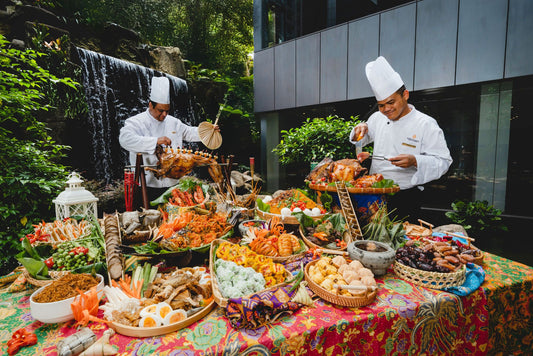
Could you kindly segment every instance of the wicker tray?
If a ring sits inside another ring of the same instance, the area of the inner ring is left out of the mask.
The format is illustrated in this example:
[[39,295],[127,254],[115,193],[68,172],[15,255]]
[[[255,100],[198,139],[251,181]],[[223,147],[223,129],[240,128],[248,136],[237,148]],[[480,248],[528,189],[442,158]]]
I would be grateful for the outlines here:
[[[299,229],[300,234],[302,238],[302,239],[307,246],[312,249],[315,248],[319,249],[330,250],[326,248],[322,246],[320,246],[314,243],[306,237],[305,233],[302,226],[300,226]],[[343,237],[344,241],[348,244],[352,242],[352,238],[350,234],[345,233]],[[343,248],[331,249],[331,250],[340,251],[345,251],[347,250],[347,246]]]
[[154,336],[167,334],[171,332],[179,330],[188,326],[192,324],[205,316],[212,310],[215,305],[215,301],[213,300],[203,309],[195,314],[181,321],[168,325],[157,327],[145,328],[129,326],[123,324],[112,322],[108,323],[110,327],[120,334],[132,337],[150,337]]
[[70,273],[70,271],[49,271],[49,276],[50,274],[51,279],[44,280],[36,279],[30,275],[26,268],[23,268],[23,274],[27,281],[31,284],[38,287],[41,287],[45,286],[58,279],[65,275]]
[[[222,307],[227,307],[228,299],[222,296],[222,294],[219,288],[215,270],[216,250],[222,242],[229,242],[222,240],[218,239],[211,242],[210,257],[210,262],[211,280],[214,300],[218,305]],[[282,286],[286,284],[286,282],[283,282],[265,289],[264,291],[276,288]],[[287,272],[287,276],[290,277],[290,273]]]
[[337,295],[330,292],[323,288],[317,284],[310,278],[309,273],[309,268],[313,265],[317,263],[317,261],[309,262],[305,267],[305,279],[307,282],[310,289],[317,295],[321,298],[331,303],[342,306],[349,307],[362,307],[371,304],[375,299],[377,295],[377,290],[367,290],[364,296],[360,297],[356,296],[347,296]]
[[406,266],[396,261],[394,262],[394,270],[397,275],[403,279],[408,281],[416,285],[428,288],[437,289],[442,289],[446,287],[460,286],[465,282],[466,276],[466,267],[463,265],[458,271],[449,273],[431,272],[421,270]]
[[[395,186],[390,188],[361,188],[347,187],[348,193],[359,194],[386,194],[395,193],[400,190],[399,186]],[[336,186],[331,186],[324,184],[316,185],[318,184],[309,184],[309,188],[315,190],[320,191],[337,192]]]
[[[275,214],[267,212],[261,211],[260,209],[256,208],[256,213],[259,217],[261,219],[265,220],[269,220],[275,217],[279,218],[282,223],[285,224],[294,225],[298,225],[299,223],[298,219],[294,216],[283,216],[279,214]],[[326,214],[322,214],[320,215],[311,217],[315,220],[319,220],[323,218]]]
[[273,262],[282,264],[287,263],[288,263],[303,256],[307,253],[308,249],[307,245],[302,240],[298,239],[300,246],[300,252],[287,256],[279,256],[277,257],[265,256],[273,260]]

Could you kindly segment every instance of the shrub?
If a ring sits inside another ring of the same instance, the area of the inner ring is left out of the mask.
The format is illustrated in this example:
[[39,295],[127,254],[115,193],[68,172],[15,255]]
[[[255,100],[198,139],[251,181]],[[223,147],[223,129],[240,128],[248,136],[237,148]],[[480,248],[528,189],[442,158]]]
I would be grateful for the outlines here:
[[360,122],[358,117],[350,117],[350,119],[345,119],[334,116],[329,116],[325,118],[309,118],[299,127],[281,131],[282,137],[281,141],[273,151],[279,156],[279,160],[281,164],[285,165],[294,163],[319,161],[328,156],[334,160],[346,158],[355,158],[355,146],[349,143],[349,135],[353,127]]
[[468,231],[470,231],[475,234],[492,229],[499,229],[507,232],[507,227],[503,224],[500,216],[502,212],[493,206],[489,205],[487,201],[478,201],[468,202],[457,200],[451,204],[453,211],[446,212],[446,216],[453,222],[461,225]]
[[56,144],[49,135],[46,125],[35,118],[41,113],[49,108],[48,98],[43,93],[43,89],[51,82],[76,88],[76,83],[68,78],[59,78],[51,74],[36,63],[41,53],[31,50],[23,51],[9,48],[9,42],[0,34],[0,193],[3,203],[0,207],[0,248],[3,252],[0,260],[7,260],[20,248],[19,238],[33,229],[31,224],[52,218],[52,200],[62,189],[68,173],[64,166],[58,163],[67,147]]

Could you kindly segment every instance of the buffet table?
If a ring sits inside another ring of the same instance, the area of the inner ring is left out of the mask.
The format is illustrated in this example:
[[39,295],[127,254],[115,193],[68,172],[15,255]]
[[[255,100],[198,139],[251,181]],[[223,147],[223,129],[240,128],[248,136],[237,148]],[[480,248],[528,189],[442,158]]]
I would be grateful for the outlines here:
[[[188,327],[160,337],[134,338],[116,334],[111,337],[111,344],[119,346],[119,355],[217,355],[318,354],[334,355],[339,354],[372,355],[410,354],[480,355],[489,354],[531,354],[533,347],[533,268],[486,252],[483,266],[487,275],[482,287],[466,297],[460,297],[453,294],[416,286],[397,277],[391,269],[385,276],[376,278],[380,289],[376,300],[367,307],[357,308],[336,307],[319,299],[315,299],[315,307],[304,307],[292,315],[284,316],[275,323],[257,330],[236,330],[232,328],[219,307],[202,319]],[[21,348],[19,355],[55,355],[58,341],[76,331],[72,327],[73,321],[60,324],[43,324],[32,319],[29,306],[29,299],[32,289],[10,294],[4,290],[0,295],[0,354],[6,353],[6,342],[15,330],[24,327],[37,333],[38,345]],[[89,327],[100,337],[107,328],[106,324],[90,323]]]

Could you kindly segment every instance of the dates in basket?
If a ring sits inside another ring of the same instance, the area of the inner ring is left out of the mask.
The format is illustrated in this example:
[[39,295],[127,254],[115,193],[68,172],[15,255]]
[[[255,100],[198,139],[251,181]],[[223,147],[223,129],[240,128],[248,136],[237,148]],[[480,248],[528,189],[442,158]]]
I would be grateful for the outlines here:
[[414,245],[406,245],[396,250],[396,261],[410,267],[426,271],[433,272],[438,272],[445,273],[450,272],[450,269],[436,263],[435,259],[435,255],[433,249],[431,245],[426,245],[422,247]]

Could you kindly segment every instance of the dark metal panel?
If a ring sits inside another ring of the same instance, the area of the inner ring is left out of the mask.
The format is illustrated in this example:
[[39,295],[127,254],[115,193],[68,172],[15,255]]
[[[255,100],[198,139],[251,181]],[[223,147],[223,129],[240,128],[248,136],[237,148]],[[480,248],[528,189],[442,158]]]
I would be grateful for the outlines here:
[[408,90],[412,90],[413,86],[414,61],[415,41],[415,28],[416,6],[415,2],[411,4],[393,9],[385,12],[381,14],[380,33],[380,55],[386,58],[393,68],[399,73],[405,84]]
[[460,0],[457,54],[456,85],[499,79],[503,77],[504,70],[505,44],[507,13],[507,0]]
[[274,76],[271,74],[274,73],[274,49],[273,48],[265,50],[259,52],[255,52],[254,57],[254,103],[254,112],[260,112],[274,110]]
[[506,58],[505,69],[505,77],[512,77],[516,76],[529,75],[533,74],[533,1],[529,0],[510,0],[509,5],[509,11]]
[[363,98],[373,96],[373,93],[367,80],[365,72],[365,67],[367,63],[376,59],[379,52],[379,14],[349,23],[348,34],[348,83],[347,96],[348,100]]
[[418,90],[432,88],[450,86],[454,84],[455,74],[455,68],[457,33],[458,0],[426,0],[417,3],[416,42],[415,63],[414,90]]
[[316,34],[301,38],[296,41],[296,105],[301,106],[314,105],[319,104],[320,72],[320,34]]
[[347,24],[336,27],[321,32],[321,44],[320,83],[320,103],[324,103],[337,101],[346,100],[347,86],[347,45],[348,27]]
[[291,108],[295,106],[295,98],[296,94],[295,90],[295,41],[290,41],[275,47],[274,62],[274,82],[275,108],[278,109]]

